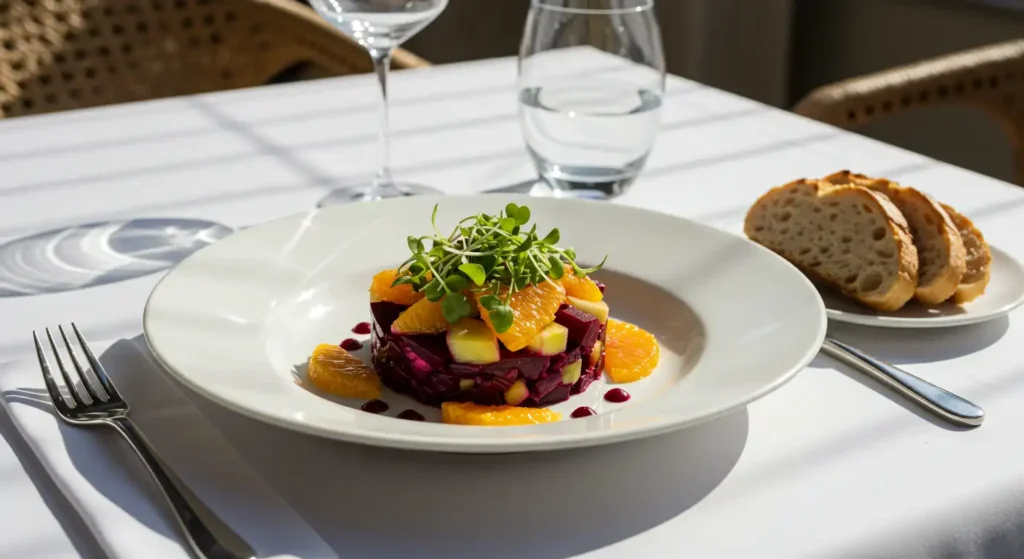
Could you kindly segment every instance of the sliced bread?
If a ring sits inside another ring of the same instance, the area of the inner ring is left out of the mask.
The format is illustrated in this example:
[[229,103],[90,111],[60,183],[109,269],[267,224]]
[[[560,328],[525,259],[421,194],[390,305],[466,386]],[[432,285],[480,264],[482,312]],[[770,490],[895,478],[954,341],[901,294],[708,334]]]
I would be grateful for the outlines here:
[[905,217],[918,254],[918,281],[914,297],[922,303],[930,305],[940,303],[951,298],[957,290],[966,269],[966,253],[958,229],[941,205],[922,192],[885,179],[877,179],[843,170],[821,180],[837,186],[854,185],[865,187],[887,196]]
[[752,240],[784,257],[808,275],[879,311],[896,311],[913,297],[917,280],[918,257],[904,217],[886,197],[866,188],[855,186],[837,187],[822,181],[801,179],[775,188],[761,196],[748,211],[744,225],[745,234]]
[[988,284],[990,276],[991,254],[989,247],[982,234],[968,218],[946,204],[941,205],[956,226],[963,241],[966,253],[966,270],[952,298],[953,302],[959,304],[968,302],[983,294]]

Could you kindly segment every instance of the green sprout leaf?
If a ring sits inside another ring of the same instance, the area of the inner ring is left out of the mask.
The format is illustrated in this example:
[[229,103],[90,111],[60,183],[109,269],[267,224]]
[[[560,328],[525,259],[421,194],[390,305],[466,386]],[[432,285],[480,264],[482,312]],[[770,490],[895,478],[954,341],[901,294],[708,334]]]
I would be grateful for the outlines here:
[[482,265],[474,263],[467,263],[459,265],[458,269],[468,277],[476,286],[482,286],[486,281],[487,272]]
[[435,278],[425,286],[424,291],[427,299],[432,302],[436,302],[440,300],[444,297],[445,293],[443,284],[436,278]]
[[523,225],[529,221],[531,213],[528,207],[524,206],[519,206],[513,203],[506,205],[505,214],[515,219],[516,224]]
[[469,316],[471,312],[471,306],[466,296],[458,292],[454,292],[445,296],[442,302],[442,311],[445,318],[449,323],[454,323]]
[[550,256],[548,261],[550,266],[550,276],[555,279],[561,279],[564,275],[564,266],[561,260],[558,256],[554,255]]
[[438,211],[439,204],[435,203],[432,211],[431,220],[431,225],[437,237],[441,237],[442,236],[436,225],[436,219]]
[[484,296],[479,299],[480,304],[488,311],[492,311],[498,308],[502,305],[501,300],[495,295],[490,294]]
[[492,326],[496,333],[503,333],[508,331],[511,327],[514,321],[514,314],[511,308],[506,305],[500,305],[487,312]]
[[415,283],[415,278],[412,276],[398,276],[391,285],[391,287],[396,287],[399,285],[405,284],[414,285]]
[[560,279],[567,273],[584,276],[602,267],[606,261],[593,268],[583,268],[578,265],[574,249],[556,246],[561,239],[559,228],[552,228],[543,238],[537,234],[538,224],[530,224],[531,213],[528,207],[511,203],[495,215],[483,213],[467,216],[459,221],[447,236],[440,233],[436,221],[440,206],[434,205],[431,214],[432,235],[406,238],[411,256],[398,266],[399,274],[392,285],[409,285],[432,302],[441,302],[446,319],[453,322],[468,316],[474,309],[465,291],[473,290],[496,331],[505,333],[516,319],[509,305],[515,292],[543,283]]
[[448,276],[445,280],[445,284],[449,293],[454,292],[460,292],[468,287],[468,282],[466,278],[460,275],[455,274]]

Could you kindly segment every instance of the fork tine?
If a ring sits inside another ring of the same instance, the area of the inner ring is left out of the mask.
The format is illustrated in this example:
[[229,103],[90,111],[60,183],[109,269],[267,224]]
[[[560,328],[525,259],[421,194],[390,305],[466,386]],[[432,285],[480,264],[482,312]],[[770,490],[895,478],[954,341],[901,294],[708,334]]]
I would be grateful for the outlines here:
[[62,376],[64,379],[69,392],[76,407],[82,407],[86,405],[79,394],[67,370],[61,357],[57,346],[49,329],[46,327],[45,331],[51,347],[54,357]]
[[72,322],[71,326],[90,364],[97,379],[98,379],[108,396],[108,401],[124,401],[118,392],[110,379],[103,366],[95,356],[76,324]]
[[52,375],[50,367],[39,339],[37,333],[33,330],[33,338],[46,388],[55,407],[60,411],[68,407]]
[[93,388],[89,379],[78,358],[75,350],[64,330],[63,326],[59,325],[58,329],[74,367],[79,376],[82,380],[82,384],[85,390],[88,394],[93,404],[97,404],[102,402]]

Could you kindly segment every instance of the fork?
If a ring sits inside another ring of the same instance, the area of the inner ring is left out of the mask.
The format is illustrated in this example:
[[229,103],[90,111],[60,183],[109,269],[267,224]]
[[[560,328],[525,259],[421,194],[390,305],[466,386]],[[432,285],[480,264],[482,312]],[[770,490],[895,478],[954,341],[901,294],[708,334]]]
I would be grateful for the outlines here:
[[[233,552],[220,543],[173,483],[156,458],[151,446],[128,417],[129,406],[116,389],[102,366],[93,354],[80,330],[72,322],[71,327],[102,390],[107,395],[106,399],[100,398],[97,389],[89,379],[76,352],[63,327],[57,327],[80,383],[74,381],[48,327],[45,332],[56,363],[73,404],[68,404],[54,378],[38,335],[33,330],[33,338],[45,385],[58,416],[67,423],[80,426],[103,425],[114,428],[129,444],[143,463],[173,510],[175,517],[189,547],[195,556],[206,559],[240,559],[244,557]],[[80,384],[88,397],[88,402],[83,398],[76,384]]]

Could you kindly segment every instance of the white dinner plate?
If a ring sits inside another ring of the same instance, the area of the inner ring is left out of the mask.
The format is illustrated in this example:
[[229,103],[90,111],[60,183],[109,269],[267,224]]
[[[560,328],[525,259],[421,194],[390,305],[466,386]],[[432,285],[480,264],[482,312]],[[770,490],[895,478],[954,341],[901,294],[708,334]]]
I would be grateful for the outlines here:
[[878,327],[901,328],[933,328],[959,326],[982,322],[1001,317],[1024,303],[1024,268],[1019,261],[997,247],[990,247],[992,257],[990,281],[984,293],[973,301],[962,305],[948,303],[932,306],[920,305],[912,301],[898,311],[886,313],[877,312],[823,288],[821,294],[825,303],[828,317],[836,321]]
[[[186,258],[160,281],[147,302],[143,326],[152,351],[169,372],[200,393],[238,412],[284,427],[316,435],[372,445],[453,452],[512,452],[590,446],[652,435],[704,421],[740,408],[782,386],[814,357],[825,335],[826,321],[823,302],[812,284],[784,259],[740,237],[670,215],[601,202],[489,194],[441,197],[427,196],[331,207],[277,220],[243,230]],[[540,232],[559,227],[562,245],[575,247],[580,263],[598,262],[607,253],[607,266],[593,276],[606,283],[612,317],[636,323],[656,335],[662,356],[656,369],[647,379],[621,386],[633,396],[627,403],[614,404],[601,399],[609,387],[603,380],[554,408],[564,415],[560,422],[518,427],[455,426],[439,423],[440,411],[384,390],[390,410],[381,416],[358,410],[363,401],[329,398],[304,385],[305,364],[315,345],[355,337],[352,326],[369,318],[368,287],[375,272],[397,266],[408,257],[407,236],[429,234],[431,210],[439,202],[438,226],[446,232],[461,218],[482,212],[496,213],[510,201],[528,205]],[[426,423],[400,419],[393,416],[410,407],[428,417]],[[590,405],[599,415],[571,420],[572,409]]]

